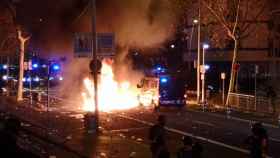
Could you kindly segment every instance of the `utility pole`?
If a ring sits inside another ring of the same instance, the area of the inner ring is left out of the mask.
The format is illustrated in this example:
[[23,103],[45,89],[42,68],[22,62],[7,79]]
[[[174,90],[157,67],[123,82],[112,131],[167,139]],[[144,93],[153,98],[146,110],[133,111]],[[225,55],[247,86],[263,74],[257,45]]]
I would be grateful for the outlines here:
[[202,88],[202,97],[203,111],[205,110],[205,103],[206,105],[205,98],[205,76],[206,72],[205,59],[205,52],[207,48],[208,50],[209,46],[208,44],[203,44],[203,48],[202,59],[202,66],[200,67],[201,71]]
[[222,84],[222,104],[224,107],[225,103],[225,81],[226,75],[223,71],[221,74]]
[[51,74],[50,69],[51,61],[48,61],[47,68],[47,112],[49,112],[50,99],[49,94],[50,96],[49,92],[50,86],[50,72]]
[[200,11],[201,4],[200,0],[199,0],[198,5],[199,5],[198,8],[198,38],[197,53],[197,104],[199,104],[200,100],[200,42],[201,38],[200,40],[201,34],[200,36],[201,30],[201,9]]
[[203,108],[204,110],[205,100],[205,50],[203,47],[203,52],[202,56],[203,54],[202,61],[202,66],[199,68],[202,69],[201,72],[202,88],[202,100]]
[[32,70],[31,72],[30,68],[28,68],[29,70],[29,75],[30,79],[29,86],[29,93],[30,97],[29,95],[30,99],[30,105],[34,104],[33,103],[32,90]]
[[10,70],[9,72],[10,66],[10,58],[11,57],[7,56],[7,67],[6,72],[8,84],[7,91],[7,95],[10,96],[11,88],[12,90],[12,85],[10,83],[12,82],[9,82]]
[[92,0],[92,55],[94,66],[93,74],[94,84],[94,94],[95,112],[95,119],[96,131],[98,131],[99,123],[99,117],[98,100],[98,81],[97,58],[97,41],[96,24],[96,0]]

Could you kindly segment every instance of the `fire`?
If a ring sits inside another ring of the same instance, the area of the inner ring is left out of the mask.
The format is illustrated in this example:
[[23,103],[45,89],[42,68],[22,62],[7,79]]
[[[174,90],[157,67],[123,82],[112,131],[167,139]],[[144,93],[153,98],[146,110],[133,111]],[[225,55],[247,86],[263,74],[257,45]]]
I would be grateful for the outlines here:
[[[117,82],[114,78],[114,74],[112,68],[112,61],[110,60],[103,60],[102,63],[102,67],[98,85],[98,106],[99,110],[104,111],[121,110],[133,108],[138,106],[139,104],[139,90],[128,81]],[[94,101],[94,93],[93,89],[94,85],[92,81],[88,78],[87,78],[85,79],[84,80],[84,85],[86,89],[86,92],[81,93],[83,100],[83,110],[88,111],[93,111],[95,110]]]

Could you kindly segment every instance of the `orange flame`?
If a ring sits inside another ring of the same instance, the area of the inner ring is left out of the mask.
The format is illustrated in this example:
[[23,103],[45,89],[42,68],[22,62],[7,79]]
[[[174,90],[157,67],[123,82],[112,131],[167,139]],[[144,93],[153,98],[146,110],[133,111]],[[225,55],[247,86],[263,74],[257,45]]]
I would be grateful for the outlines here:
[[[117,82],[114,78],[114,74],[112,68],[112,61],[110,60],[103,60],[102,63],[101,75],[100,75],[98,87],[98,105],[99,110],[104,111],[121,110],[133,108],[138,106],[141,101],[142,100],[139,100],[140,91],[128,81]],[[88,78],[84,79],[84,85],[87,91],[82,93],[83,103],[83,110],[88,111],[94,111],[95,109],[94,98],[94,93],[93,89],[94,85],[92,81]],[[149,101],[145,101],[143,105],[147,106]],[[152,99],[148,96],[148,100]]]

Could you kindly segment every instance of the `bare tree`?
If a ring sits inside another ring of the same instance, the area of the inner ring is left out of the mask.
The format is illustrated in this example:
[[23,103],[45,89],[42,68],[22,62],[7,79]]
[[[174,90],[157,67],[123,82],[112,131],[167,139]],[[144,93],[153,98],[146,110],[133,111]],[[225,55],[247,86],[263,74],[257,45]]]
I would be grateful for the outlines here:
[[23,84],[22,80],[23,82],[24,68],[24,53],[26,41],[27,41],[31,38],[29,37],[31,36],[25,37],[22,35],[22,31],[19,29],[18,31],[17,29],[18,36],[17,36],[20,43],[20,52],[19,67],[19,71],[18,86],[17,101],[19,101],[23,100]]
[[[214,25],[218,25],[220,30],[222,27],[222,34],[218,35],[213,35],[213,37],[221,38],[215,41],[219,41],[226,42],[223,40],[219,40],[222,38],[233,41],[234,44],[231,68],[230,82],[228,90],[228,94],[226,103],[227,107],[229,103],[229,94],[233,91],[236,80],[236,73],[235,66],[237,63],[237,57],[239,46],[240,40],[244,38],[248,37],[254,28],[253,26],[257,24],[260,17],[264,12],[265,7],[266,9],[266,4],[265,0],[202,0],[203,4],[211,14],[215,22],[209,22]],[[223,36],[225,32],[227,36]]]

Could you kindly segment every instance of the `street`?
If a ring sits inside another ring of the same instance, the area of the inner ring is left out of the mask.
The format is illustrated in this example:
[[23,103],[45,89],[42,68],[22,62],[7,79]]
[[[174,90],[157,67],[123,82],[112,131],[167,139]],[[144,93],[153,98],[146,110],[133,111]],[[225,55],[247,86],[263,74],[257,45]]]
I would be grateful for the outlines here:
[[[115,138],[127,140],[141,145],[141,147],[147,154],[149,151],[149,141],[147,138],[149,127],[155,123],[158,115],[162,114],[167,116],[168,144],[173,157],[176,155],[176,152],[181,145],[181,140],[184,135],[190,136],[203,145],[204,149],[203,153],[204,157],[227,157],[231,158],[238,157],[248,157],[248,152],[244,143],[244,141],[250,133],[250,124],[248,123],[235,120],[227,119],[207,113],[191,111],[186,109],[162,109],[160,113],[155,112],[150,108],[144,107],[137,108],[125,111],[117,111],[100,114],[100,128],[107,136],[110,135]],[[50,108],[50,112],[33,108],[27,105],[26,107],[9,107],[3,110],[12,112],[19,117],[32,123],[34,127],[27,127],[30,129],[42,135],[50,135],[50,138],[55,140],[56,142],[64,144],[70,148],[74,149],[79,153],[83,153],[87,146],[95,142],[85,143],[81,140],[84,136],[83,116],[84,112],[80,111],[73,111],[73,108],[68,108],[71,110],[67,110],[67,105],[61,105],[64,103],[60,101],[54,107]],[[269,155],[272,157],[276,157],[280,154],[278,149],[280,142],[279,128],[273,127],[265,127],[268,131],[270,139],[269,146]],[[129,154],[129,153],[137,150],[138,146],[136,146],[123,153]],[[43,130],[35,127],[34,125],[37,125],[49,130]],[[96,152],[91,149],[89,149],[88,153]],[[105,152],[109,152],[107,149]]]

